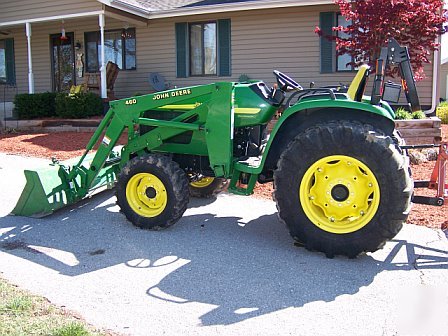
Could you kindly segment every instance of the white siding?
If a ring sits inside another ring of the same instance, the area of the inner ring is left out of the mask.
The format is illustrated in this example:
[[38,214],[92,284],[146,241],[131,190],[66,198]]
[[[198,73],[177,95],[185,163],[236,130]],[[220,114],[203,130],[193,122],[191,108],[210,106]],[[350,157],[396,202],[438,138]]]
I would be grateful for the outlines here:
[[[355,73],[351,72],[341,72],[329,74],[320,74],[320,60],[319,37],[314,33],[314,29],[319,23],[319,12],[335,10],[334,6],[314,6],[312,7],[303,7],[231,13],[150,21],[148,28],[137,29],[137,54],[138,72],[132,75],[132,79],[126,78],[126,86],[118,85],[117,92],[124,94],[140,91],[147,87],[147,77],[150,72],[158,72],[164,75],[168,82],[179,87],[220,81],[237,80],[241,74],[246,74],[252,79],[261,79],[271,84],[275,80],[271,70],[277,69],[290,75],[307,88],[310,82],[315,82],[317,86],[345,83],[350,83]],[[175,22],[189,22],[213,20],[230,17],[232,30],[232,77],[176,78],[175,37],[174,26]],[[417,84],[422,104],[431,105],[432,75],[432,64],[426,67],[427,79]],[[120,84],[125,76],[120,75]]]
[[102,9],[102,5],[97,0],[0,0],[0,22],[7,22],[19,20],[40,18],[41,17],[46,17],[78,13],[98,10]]
[[[335,10],[335,6],[314,6],[310,7],[282,8],[270,10],[259,10],[248,12],[240,12],[153,20],[149,21],[148,27],[136,27],[137,70],[120,71],[115,87],[115,95],[122,98],[138,93],[145,93],[151,91],[148,79],[150,72],[161,73],[171,85],[179,87],[209,83],[217,81],[236,81],[241,74],[246,74],[252,79],[261,79],[272,85],[275,79],[271,71],[277,69],[290,75],[307,88],[312,80],[318,86],[350,82],[355,73],[351,72],[345,73],[320,74],[319,37],[314,33],[314,29],[319,23],[319,12]],[[176,78],[175,29],[175,22],[195,22],[231,18],[231,33],[232,77]],[[32,49],[36,92],[51,90],[49,35],[60,33],[60,22],[33,24]],[[17,83],[20,92],[27,92],[27,50],[24,26],[14,30],[16,61]],[[75,41],[83,42],[84,32],[98,30],[98,18],[93,17],[85,19],[66,20],[65,26],[66,32],[75,32]],[[426,73],[428,78],[418,84],[419,94],[423,105],[431,105],[432,73],[432,65],[428,65]],[[122,28],[126,23],[106,17],[106,29]]]

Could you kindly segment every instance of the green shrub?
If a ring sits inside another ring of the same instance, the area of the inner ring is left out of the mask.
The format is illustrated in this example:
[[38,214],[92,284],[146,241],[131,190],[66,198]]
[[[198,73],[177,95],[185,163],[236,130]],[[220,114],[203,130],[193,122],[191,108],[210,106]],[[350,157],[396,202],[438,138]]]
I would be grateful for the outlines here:
[[27,94],[17,94],[14,99],[14,109],[13,114],[19,119],[29,119],[51,117],[55,117],[55,101],[56,93],[46,92],[45,93]]
[[440,121],[444,124],[448,124],[448,102],[445,101],[445,102],[440,103],[438,107],[437,106],[436,115],[442,120]]
[[61,93],[56,96],[56,115],[63,118],[84,118],[98,115],[102,115],[103,111],[103,106],[102,99],[97,95],[88,91],[87,93],[82,93],[71,95]]
[[411,119],[413,118],[411,113],[406,110],[402,107],[399,107],[395,112],[395,119],[398,120],[402,120]]
[[426,114],[423,111],[419,110],[420,111],[416,111],[411,114],[413,120],[414,119],[424,119],[426,118]]

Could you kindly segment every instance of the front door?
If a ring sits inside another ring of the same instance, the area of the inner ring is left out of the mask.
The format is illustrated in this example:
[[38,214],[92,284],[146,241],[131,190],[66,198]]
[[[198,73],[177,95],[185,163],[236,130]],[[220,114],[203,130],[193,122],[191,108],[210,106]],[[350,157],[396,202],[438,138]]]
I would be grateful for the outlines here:
[[75,67],[74,44],[74,33],[66,33],[66,37],[62,39],[60,34],[50,36],[51,54],[52,80],[52,88],[54,92],[60,92],[69,91],[71,85],[75,85]]

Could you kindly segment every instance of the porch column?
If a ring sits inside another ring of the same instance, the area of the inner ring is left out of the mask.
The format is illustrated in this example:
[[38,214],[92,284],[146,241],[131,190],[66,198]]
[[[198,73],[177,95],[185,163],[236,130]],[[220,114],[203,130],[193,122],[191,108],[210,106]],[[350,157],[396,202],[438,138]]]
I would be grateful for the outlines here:
[[28,76],[29,92],[30,94],[34,93],[34,77],[32,65],[31,41],[31,35],[32,35],[30,22],[26,22],[26,35],[27,39],[28,55]]
[[101,36],[101,65],[100,69],[101,87],[101,97],[103,98],[107,98],[107,90],[106,75],[105,54],[105,41],[104,32],[105,22],[105,18],[104,14],[99,14],[100,38]]

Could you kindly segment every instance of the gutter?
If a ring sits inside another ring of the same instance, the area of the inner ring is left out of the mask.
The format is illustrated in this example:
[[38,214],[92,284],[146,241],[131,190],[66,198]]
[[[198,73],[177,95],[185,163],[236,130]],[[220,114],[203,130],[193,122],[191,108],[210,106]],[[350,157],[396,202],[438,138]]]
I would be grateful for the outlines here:
[[172,10],[160,11],[150,14],[148,19],[153,19],[184,16],[191,15],[209,14],[214,13],[229,12],[250,10],[263,9],[289,7],[304,6],[330,4],[334,4],[334,0],[319,0],[299,1],[277,0],[272,0],[270,1],[261,1],[245,2],[237,4],[225,4],[210,6],[199,6],[184,8],[180,8]]
[[100,11],[85,12],[70,14],[45,17],[26,19],[19,20],[6,22],[0,22],[0,27],[4,27],[11,26],[20,25],[28,23],[37,23],[53,21],[59,21],[65,19],[71,19],[83,17],[94,16],[104,14],[104,10],[98,10]]
[[144,17],[148,19],[154,19],[175,17],[191,15],[209,14],[214,13],[229,12],[249,10],[288,7],[304,6],[317,5],[334,4],[334,0],[308,0],[304,1],[296,0],[276,0],[250,1],[238,3],[229,3],[216,5],[212,5],[185,7],[175,9],[158,11],[154,11],[130,4],[121,0],[97,0],[106,5]]

